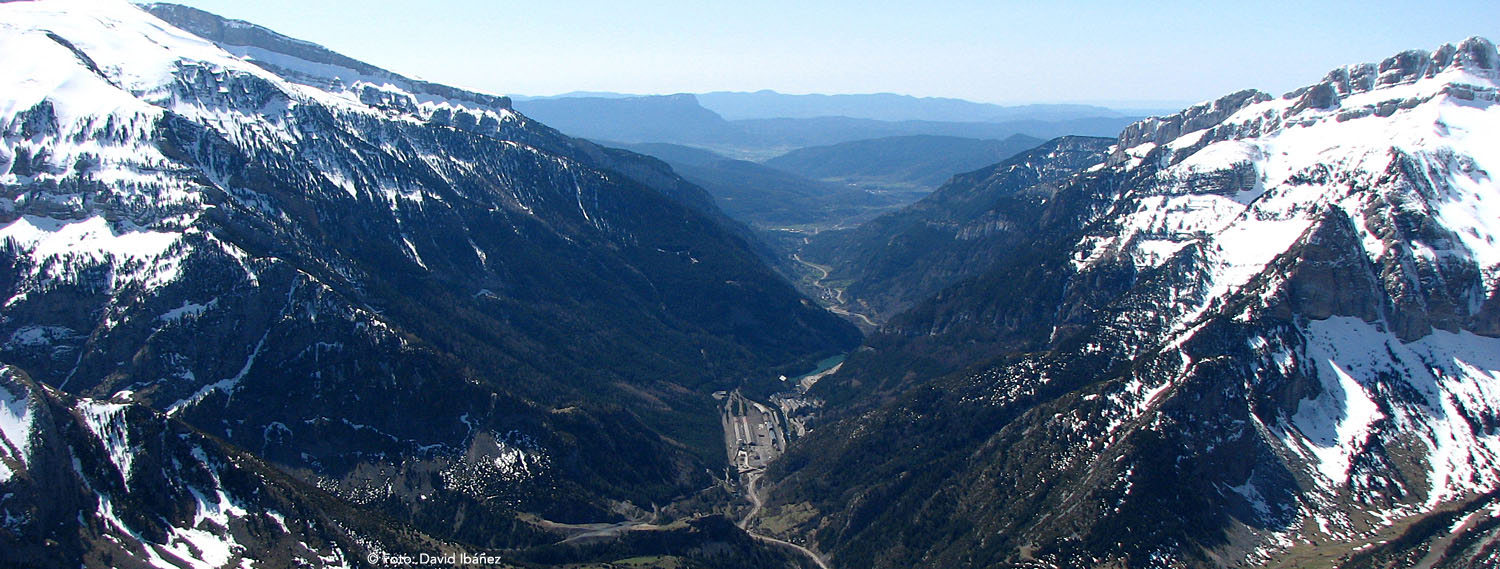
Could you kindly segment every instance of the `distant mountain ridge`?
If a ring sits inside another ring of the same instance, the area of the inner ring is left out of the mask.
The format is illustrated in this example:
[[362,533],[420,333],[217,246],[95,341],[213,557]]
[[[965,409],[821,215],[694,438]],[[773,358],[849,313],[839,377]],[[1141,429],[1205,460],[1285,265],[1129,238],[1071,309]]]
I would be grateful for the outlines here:
[[519,110],[564,132],[596,140],[613,140],[627,142],[682,142],[705,143],[742,136],[740,132],[717,114],[701,106],[693,95],[674,95],[612,98],[590,97],[525,100],[517,103]]
[[815,94],[795,95],[764,90],[753,92],[714,92],[695,94],[701,104],[729,120],[776,118],[811,118],[837,116],[887,121],[973,122],[1005,122],[1019,120],[1055,121],[1084,118],[1121,117],[1121,113],[1105,107],[1079,104],[1032,104],[1008,106],[942,97],[919,97],[889,93],[861,94]]
[[815,179],[849,183],[891,186],[907,185],[925,190],[937,187],[955,175],[991,165],[1045,142],[1032,136],[1017,134],[1002,140],[988,140],[928,135],[915,135],[855,141],[826,146],[802,148],[765,161],[765,165]]
[[707,148],[734,158],[762,160],[800,148],[887,137],[915,135],[949,136],[980,139],[1003,139],[1020,134],[1046,139],[1064,135],[1116,136],[1119,130],[1139,119],[1111,112],[1106,116],[1079,116],[1037,108],[1038,116],[1019,110],[1015,116],[996,121],[882,120],[844,116],[821,115],[803,118],[762,118],[729,120],[702,105],[697,95],[682,94],[661,96],[602,97],[571,97],[515,100],[516,109],[572,135],[590,139],[634,143],[662,142]]
[[[976,122],[1004,122],[1014,120],[1034,120],[1053,121],[1083,118],[1118,117],[1127,114],[1105,106],[1082,104],[1039,104],[1003,105],[940,97],[919,97],[890,93],[854,94],[785,94],[770,90],[751,92],[720,91],[691,94],[706,108],[729,120],[780,118],[812,118],[837,116],[885,121]],[[587,98],[604,99],[622,99],[673,95],[649,95],[594,91],[576,91],[549,96],[511,95],[517,101],[528,101]]]
[[750,161],[732,159],[706,150],[664,143],[612,143],[626,149],[657,157],[671,165],[674,171],[708,191],[728,215],[762,230],[795,229],[812,232],[837,227],[850,227],[919,198],[922,192],[874,192],[844,184],[819,181]]
[[982,274],[998,261],[1036,236],[1030,232],[1017,231],[1041,213],[1059,184],[1076,171],[1104,163],[1115,138],[1062,137],[1017,154],[991,166],[960,174],[917,203],[846,231],[826,232],[813,237],[803,251],[803,257],[831,266],[831,279],[846,283],[847,298],[856,305],[849,308],[882,322],[960,281]]
[[920,135],[844,143],[835,146],[800,149],[762,164],[732,159],[704,149],[665,143],[605,143],[660,158],[685,178],[705,188],[730,216],[761,229],[791,229],[813,233],[838,228],[850,228],[920,198],[953,175],[1002,160],[1042,142],[1019,134],[1003,141]]

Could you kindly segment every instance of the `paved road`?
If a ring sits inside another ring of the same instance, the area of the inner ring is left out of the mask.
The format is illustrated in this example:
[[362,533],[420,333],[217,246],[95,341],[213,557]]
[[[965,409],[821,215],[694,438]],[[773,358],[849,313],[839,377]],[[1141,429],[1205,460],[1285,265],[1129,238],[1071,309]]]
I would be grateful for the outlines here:
[[[722,413],[726,442],[731,445],[731,449],[739,447],[741,442],[749,443],[750,448],[766,452],[765,460],[773,459],[785,449],[786,442],[782,434],[785,428],[773,411],[734,392],[725,403]],[[773,537],[759,534],[748,529],[749,524],[761,513],[765,501],[758,484],[764,472],[762,463],[744,472],[747,495],[753,506],[736,525],[759,542],[793,550],[809,558],[821,569],[831,569],[819,554],[803,546]],[[660,530],[662,526],[636,521],[576,524],[563,523],[537,518],[532,522],[544,528],[570,532],[559,544],[610,538],[626,532]],[[772,439],[760,444],[757,426],[770,423],[766,435]],[[737,415],[732,412],[738,406],[746,411],[746,415]],[[754,424],[749,420],[751,414],[758,420]]]
[[752,509],[746,514],[738,524],[741,529],[746,529],[747,525],[757,516],[762,508],[763,502],[757,491],[757,484],[762,474],[761,472],[754,472],[748,476],[747,490],[747,494],[753,505]]
[[757,484],[762,474],[760,471],[748,475],[747,494],[753,504],[752,508],[738,524],[740,528],[745,529],[747,533],[755,539],[765,543],[775,544],[796,550],[812,560],[821,569],[831,569],[820,555],[809,549],[800,545],[772,537],[756,533],[747,529],[748,524],[759,514],[763,504],[763,499],[759,494]]
[[878,324],[864,314],[853,312],[843,308],[844,301],[842,289],[831,287],[822,282],[830,276],[830,268],[801,259],[799,255],[794,254],[791,258],[795,261],[822,273],[821,277],[814,279],[813,286],[831,294],[834,305],[829,307],[828,310],[837,314],[861,319],[869,328],[878,328]]

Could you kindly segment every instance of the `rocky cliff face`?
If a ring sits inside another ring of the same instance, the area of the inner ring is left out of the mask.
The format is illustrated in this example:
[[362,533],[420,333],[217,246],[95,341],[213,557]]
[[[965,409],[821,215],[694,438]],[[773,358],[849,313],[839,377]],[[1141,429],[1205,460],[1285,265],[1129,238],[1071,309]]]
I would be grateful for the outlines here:
[[51,387],[100,400],[125,399],[166,413],[346,499],[441,535],[488,547],[531,543],[537,533],[517,512],[565,521],[612,519],[673,500],[707,486],[722,451],[710,392],[768,368],[851,345],[858,332],[805,300],[756,259],[751,245],[716,221],[703,193],[651,160],[569,139],[516,113],[497,98],[401,82],[294,39],[260,43],[269,31],[239,28],[260,51],[236,54],[123,3],[52,0],[4,4],[0,41],[0,291],[0,357]]
[[896,318],[819,388],[831,399],[856,403],[851,414],[814,430],[774,472],[781,502],[768,511],[845,566],[1065,566],[1196,567],[1296,565],[1312,558],[1333,566],[1487,566],[1499,556],[1493,493],[1499,485],[1500,339],[1495,331],[1500,259],[1496,250],[1500,117],[1494,44],[1474,38],[1430,52],[1405,52],[1376,65],[1338,69],[1321,83],[1277,98],[1246,91],[1127,129],[1099,165],[1072,170],[1016,231],[1040,236]]

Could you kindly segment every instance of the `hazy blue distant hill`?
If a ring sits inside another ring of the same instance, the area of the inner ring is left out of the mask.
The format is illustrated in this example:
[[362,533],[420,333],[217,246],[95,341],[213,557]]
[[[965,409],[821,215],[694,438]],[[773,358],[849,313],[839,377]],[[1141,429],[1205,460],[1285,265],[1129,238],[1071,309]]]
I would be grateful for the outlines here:
[[745,132],[747,139],[777,143],[787,149],[829,145],[859,140],[915,135],[951,136],[978,139],[1005,139],[1017,133],[1045,139],[1066,135],[1117,136],[1120,130],[1139,118],[1109,117],[1076,119],[1064,121],[1029,120],[990,123],[978,122],[900,121],[884,121],[843,117],[799,118],[738,120],[730,123]]
[[516,109],[563,132],[586,138],[638,142],[659,141],[704,143],[735,138],[738,131],[720,116],[698,104],[693,94],[615,98],[603,97],[570,97],[516,101],[514,105]]
[[710,193],[724,212],[739,221],[761,229],[823,229],[852,226],[908,204],[926,194],[922,191],[874,191],[849,185],[819,181],[750,161],[732,159],[707,150],[666,143],[608,143],[633,151],[659,158],[685,179],[702,187]]
[[631,94],[603,91],[572,91],[555,95],[538,96],[518,95],[509,95],[513,100],[522,101],[554,99],[567,98],[599,98],[610,99],[639,98],[647,95]]
[[951,98],[919,97],[889,93],[824,95],[820,94],[793,95],[763,90],[754,92],[712,92],[697,95],[700,104],[730,120],[773,118],[807,118],[837,116],[888,121],[997,122],[1017,120],[1063,120],[1097,117],[1120,117],[1122,113],[1100,106],[1076,104],[1039,104],[1007,106]]
[[624,143],[609,141],[603,141],[606,145],[625,149],[654,157],[666,162],[675,169],[680,165],[703,166],[731,159],[721,154],[705,149],[669,143]]
[[1041,139],[1019,134],[1000,140],[986,140],[948,136],[916,135],[854,141],[825,146],[798,149],[764,162],[767,166],[819,180],[890,186],[910,186],[927,189],[935,188],[956,174],[971,171],[996,163],[1042,143]]

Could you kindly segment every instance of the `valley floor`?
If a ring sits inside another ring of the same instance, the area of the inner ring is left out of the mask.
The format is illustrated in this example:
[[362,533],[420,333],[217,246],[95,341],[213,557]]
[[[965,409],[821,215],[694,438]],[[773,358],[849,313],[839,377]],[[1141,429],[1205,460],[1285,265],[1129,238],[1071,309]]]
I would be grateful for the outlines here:
[[[731,465],[737,472],[737,483],[752,506],[737,525],[758,541],[794,550],[811,560],[821,569],[830,569],[821,556],[807,547],[758,533],[751,529],[751,524],[760,513],[765,500],[764,491],[758,484],[766,466],[785,451],[787,442],[786,435],[789,422],[783,420],[782,411],[748,399],[739,390],[726,395],[722,416],[727,447]],[[798,394],[805,392],[804,384],[808,386],[832,370],[821,370],[800,378],[796,385]],[[804,381],[811,376],[811,382]]]

